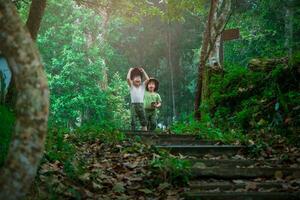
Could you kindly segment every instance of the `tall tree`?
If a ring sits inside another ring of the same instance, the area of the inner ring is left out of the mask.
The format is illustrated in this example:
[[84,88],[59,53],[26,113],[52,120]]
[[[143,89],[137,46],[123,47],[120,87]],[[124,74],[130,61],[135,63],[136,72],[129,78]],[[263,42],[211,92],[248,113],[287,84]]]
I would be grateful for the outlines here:
[[229,18],[230,13],[231,9],[231,0],[226,1],[222,0],[218,0],[216,4],[216,9],[213,15],[212,25],[211,30],[212,28],[211,37],[212,35],[210,42],[211,49],[209,53],[208,61],[210,67],[219,68],[223,69],[223,66],[221,65],[220,56],[221,37],[221,33],[222,33]]
[[46,6],[46,1],[48,0],[32,0],[31,6],[30,8],[29,15],[27,20],[26,25],[30,33],[33,40],[36,40],[40,26],[44,13]]
[[224,1],[222,0],[211,0],[209,13],[205,30],[203,36],[202,45],[200,55],[200,61],[198,71],[198,75],[196,92],[195,99],[195,109],[194,107],[195,115],[195,119],[200,120],[201,116],[200,105],[204,105],[205,101],[207,100],[208,94],[208,82],[209,78],[207,65],[206,65],[208,58],[211,61],[208,67],[212,67],[216,66],[220,67],[220,59],[219,55],[220,39],[221,34],[223,31],[228,20],[230,13],[231,4],[231,0]]
[[35,177],[38,165],[43,153],[45,137],[46,136],[48,115],[49,100],[49,93],[46,79],[41,62],[40,56],[36,47],[28,32],[25,29],[18,15],[15,7],[11,2],[4,0],[0,0],[0,49],[8,61],[14,76],[15,80],[17,94],[16,111],[17,117],[12,141],[9,149],[8,158],[4,166],[0,172],[0,199],[19,199],[25,196],[26,193]]
[[[114,15],[116,10],[118,10],[116,6],[117,6],[116,1],[110,1],[102,0],[96,1],[80,0],[76,0],[77,4],[84,6],[93,10],[99,15],[102,17],[102,27],[101,25],[102,34],[100,35],[102,42],[106,42],[107,39],[108,27],[111,17]],[[106,90],[108,86],[108,75],[106,67],[102,67],[103,78],[99,85],[100,85],[101,89]],[[90,39],[92,44],[95,40],[96,40],[94,36],[90,33],[87,33],[88,39]],[[105,60],[104,61],[106,66],[107,61]]]
[[168,22],[167,35],[167,61],[168,67],[170,71],[171,86],[171,90],[172,106],[172,118],[175,119],[176,117],[176,110],[175,95],[174,78],[174,68],[172,60],[172,51],[171,53],[172,47],[172,40],[171,27],[170,22]]

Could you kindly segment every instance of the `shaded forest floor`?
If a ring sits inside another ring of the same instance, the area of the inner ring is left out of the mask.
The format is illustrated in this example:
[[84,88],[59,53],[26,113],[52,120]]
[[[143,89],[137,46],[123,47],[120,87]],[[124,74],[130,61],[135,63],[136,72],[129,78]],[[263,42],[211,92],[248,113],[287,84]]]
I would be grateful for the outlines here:
[[[126,140],[129,139],[123,134],[118,132],[108,133],[89,133],[82,135],[79,133],[61,133],[51,132],[49,137],[44,158],[40,166],[36,180],[27,199],[182,199],[181,195],[187,190],[192,168],[197,164],[191,163],[189,157],[181,155],[175,156],[164,150],[159,149],[153,146],[141,143],[141,139]],[[287,167],[300,168],[299,148],[294,147],[287,145],[286,140],[280,136],[276,136],[276,143],[264,146],[252,140],[248,142],[249,150],[244,154],[237,154],[229,158],[238,161],[249,159],[256,159],[255,163],[246,167],[250,168],[259,167]],[[273,176],[275,182],[285,185],[285,191],[300,191],[300,180],[292,176],[285,176],[280,171]],[[247,185],[244,190],[249,191],[256,191],[259,189],[255,182],[260,182],[269,181],[262,177],[253,181],[247,182],[242,181]],[[202,159],[218,160],[229,159],[227,155],[216,156],[205,154]],[[238,184],[242,180],[236,180]],[[272,191],[271,187],[268,191]]]
[[52,148],[48,149],[42,162],[34,185],[27,199],[135,199],[139,196],[139,199],[178,199],[180,194],[183,190],[182,186],[186,183],[188,172],[190,165],[186,161],[182,161],[177,157],[158,150],[152,146],[132,141],[128,141],[122,140],[122,134],[114,133],[120,137],[113,142],[111,137],[108,142],[98,139],[91,139],[83,140],[74,135],[70,134],[64,135],[61,141],[55,141],[58,146],[51,144]]

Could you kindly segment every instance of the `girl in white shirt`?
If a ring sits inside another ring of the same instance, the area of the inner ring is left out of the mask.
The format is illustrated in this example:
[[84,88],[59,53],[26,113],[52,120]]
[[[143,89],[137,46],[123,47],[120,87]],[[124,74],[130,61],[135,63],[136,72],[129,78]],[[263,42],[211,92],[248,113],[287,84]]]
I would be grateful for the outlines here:
[[[127,81],[130,88],[131,104],[131,126],[132,130],[136,130],[136,125],[138,119],[140,123],[143,131],[147,131],[147,123],[144,106],[144,100],[145,86],[148,82],[149,78],[147,74],[143,68],[139,67],[140,68],[130,68],[127,75]],[[143,83],[142,80],[143,76],[145,77],[145,81]]]

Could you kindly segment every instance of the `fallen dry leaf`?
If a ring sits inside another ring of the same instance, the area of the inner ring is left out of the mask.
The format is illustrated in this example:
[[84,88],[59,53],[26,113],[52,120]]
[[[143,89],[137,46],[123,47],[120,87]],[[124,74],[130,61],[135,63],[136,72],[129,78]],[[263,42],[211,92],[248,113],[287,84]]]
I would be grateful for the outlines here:
[[283,174],[282,171],[279,170],[275,172],[274,176],[277,180],[281,180],[283,178]]
[[251,190],[256,190],[257,188],[257,183],[253,182],[247,182],[246,185],[245,189],[248,191]]

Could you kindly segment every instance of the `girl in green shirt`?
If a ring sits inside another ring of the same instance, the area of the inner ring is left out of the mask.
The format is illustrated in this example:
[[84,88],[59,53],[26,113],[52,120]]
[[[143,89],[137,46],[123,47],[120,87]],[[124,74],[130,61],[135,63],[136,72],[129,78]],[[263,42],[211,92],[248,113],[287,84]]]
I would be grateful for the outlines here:
[[157,125],[157,120],[158,108],[161,107],[161,98],[159,94],[157,93],[159,85],[159,81],[154,78],[150,78],[147,83],[146,85],[146,89],[144,99],[144,106],[148,123],[147,129],[151,131],[155,130]]

